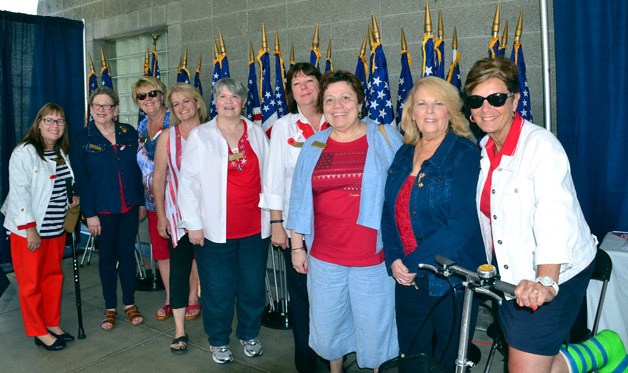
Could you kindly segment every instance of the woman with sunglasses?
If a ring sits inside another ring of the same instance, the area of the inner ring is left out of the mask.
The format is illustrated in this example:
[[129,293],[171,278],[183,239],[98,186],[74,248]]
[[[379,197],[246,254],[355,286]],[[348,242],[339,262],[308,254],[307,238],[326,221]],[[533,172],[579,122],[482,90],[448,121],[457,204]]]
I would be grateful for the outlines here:
[[[513,372],[568,372],[568,361],[578,361],[577,349],[560,347],[562,343],[568,340],[570,328],[577,315],[592,273],[597,241],[590,231],[577,199],[567,157],[561,145],[552,133],[523,119],[517,112],[518,101],[527,98],[521,97],[517,66],[512,61],[500,59],[482,59],[475,63],[469,73],[465,85],[466,101],[471,113],[470,120],[475,123],[488,135],[481,140],[482,155],[476,197],[479,219],[488,261],[496,264],[502,280],[517,285],[514,299],[503,302],[498,311],[498,320],[508,345],[508,371]],[[597,356],[599,350],[618,345],[614,335],[603,332],[589,348]]]
[[[457,350],[464,291],[451,288],[463,282],[453,277],[450,282],[427,271],[418,271],[417,264],[422,263],[434,264],[434,255],[443,254],[466,268],[477,268],[484,260],[484,251],[475,205],[475,187],[478,179],[480,154],[462,111],[463,103],[457,90],[445,80],[433,76],[417,80],[404,105],[401,125],[404,130],[404,144],[398,151],[388,172],[382,221],[382,234],[387,268],[395,280],[395,305],[400,353],[408,356],[422,353],[432,357],[448,371],[453,371]],[[470,330],[474,330],[475,320],[473,316]],[[477,303],[472,312],[477,312]]]
[[[139,145],[137,155],[137,162],[142,172],[142,179],[144,187],[144,193],[148,222],[148,229],[151,245],[152,255],[160,274],[165,290],[165,302],[157,311],[155,315],[157,320],[167,320],[171,315],[169,278],[170,272],[170,261],[168,241],[159,235],[157,227],[158,225],[155,199],[153,189],[153,179],[155,151],[160,134],[170,127],[170,120],[171,112],[166,107],[164,103],[166,88],[165,84],[155,77],[149,76],[143,76],[132,85],[132,98],[135,103],[145,115],[138,124]],[[200,312],[197,308],[194,313],[196,319]]]
[[76,194],[81,196],[81,208],[91,235],[98,237],[99,257],[99,271],[105,305],[104,317],[100,325],[101,329],[109,332],[116,324],[117,288],[117,277],[120,277],[124,310],[131,325],[140,325],[143,321],[143,317],[135,303],[134,297],[136,272],[135,243],[138,227],[138,220],[145,216],[144,199],[142,191],[141,173],[136,160],[138,141],[137,131],[131,126],[114,120],[118,113],[119,96],[109,87],[98,87],[89,98],[89,103],[93,120],[84,128],[74,135],[71,158],[76,178]]
[[72,207],[78,204],[79,198],[75,194],[68,205],[67,185],[73,182],[73,171],[68,161],[69,135],[63,108],[49,102],[40,109],[25,137],[14,150],[9,161],[9,192],[1,210],[5,216],[4,225],[10,234],[11,253],[17,281],[20,306],[26,334],[34,337],[35,344],[49,351],[56,351],[62,349],[75,338],[60,328],[61,299],[63,280],[63,273],[61,268],[66,238],[63,223],[68,206]]

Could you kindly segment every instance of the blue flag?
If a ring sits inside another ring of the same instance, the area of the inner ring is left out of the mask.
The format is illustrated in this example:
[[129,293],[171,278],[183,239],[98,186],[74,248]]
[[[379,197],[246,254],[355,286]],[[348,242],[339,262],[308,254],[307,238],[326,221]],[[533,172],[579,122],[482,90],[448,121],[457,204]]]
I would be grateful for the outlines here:
[[285,73],[284,62],[282,56],[281,51],[275,51],[275,74],[276,80],[275,89],[276,105],[278,117],[279,118],[287,114],[288,110],[286,99],[285,86]]
[[492,36],[490,41],[489,43],[488,52],[488,56],[489,58],[494,59],[498,57],[499,55],[499,50],[500,44],[499,37],[495,36]]
[[362,84],[364,88],[365,102],[369,102],[368,93],[368,80],[366,72],[367,71],[366,56],[359,55],[355,71],[355,75]]
[[113,89],[113,85],[108,65],[105,65],[105,66],[101,68],[101,86],[108,87],[112,89]]
[[[98,86],[98,82],[96,73],[94,71],[90,71],[90,72],[87,77],[88,85],[88,97],[92,97],[91,96],[94,91]],[[90,108],[88,104],[87,109],[87,122],[89,123],[93,121],[93,119],[90,112]],[[91,65],[91,58],[90,60],[90,67]]]
[[269,56],[268,49],[261,48],[258,53],[257,59],[260,65],[260,87],[261,91],[260,95],[261,103],[262,123],[262,127],[268,136],[270,134],[270,130],[272,126],[277,119],[276,103],[271,82],[270,58]]
[[400,71],[396,111],[397,109],[397,123],[401,125],[402,116],[402,112],[404,104],[409,93],[413,86],[413,80],[410,67],[411,60],[411,56],[407,50],[402,50],[401,53],[401,73]]
[[220,71],[220,78],[229,78],[230,76],[230,71],[229,64],[226,53],[219,55]]
[[320,62],[320,51],[317,47],[317,49],[313,49],[313,47],[310,52],[310,64],[317,68],[320,72],[319,60]]
[[177,75],[177,80],[175,81],[188,84],[190,83],[190,74],[189,70],[185,67],[184,66],[180,68]]
[[325,68],[324,72],[333,71],[333,63],[331,58],[326,58],[325,64]]
[[511,60],[517,65],[519,73],[520,96],[517,108],[517,112],[525,119],[529,121],[533,121],[532,115],[530,97],[526,72],[526,68],[523,51],[520,40],[515,40],[514,46],[511,52]]
[[151,53],[151,62],[150,66],[149,75],[154,77],[158,79],[160,79],[160,71],[158,63],[158,55],[155,48],[154,47]]
[[221,68],[220,59],[218,56],[214,61],[214,67],[212,75],[211,89],[210,100],[210,107],[209,120],[213,119],[216,115],[216,110],[214,98],[214,87],[216,83],[220,78],[222,73]]
[[373,61],[373,65],[369,82],[370,87],[369,92],[370,100],[368,110],[368,117],[376,123],[395,126],[395,119],[393,111],[393,106],[390,93],[389,80],[387,68],[387,63],[381,42],[376,42],[374,46],[375,50]]
[[450,67],[448,72],[447,81],[457,88],[459,92],[462,92],[462,88],[460,72],[459,63],[461,55],[457,50],[454,50],[454,59]]
[[436,67],[435,71],[435,75],[440,78],[445,79],[445,61],[444,57],[445,43],[445,38],[437,38],[434,43],[434,49],[435,67]]
[[434,48],[434,43],[432,34],[424,33],[424,38],[422,44],[423,57],[422,72],[422,77],[434,76],[436,67],[435,65]]
[[201,80],[200,75],[201,77],[201,72],[200,67],[197,67],[195,71],[194,83],[194,87],[197,88],[201,96],[203,95],[203,92]]
[[261,125],[262,121],[262,117],[259,96],[257,81],[255,61],[251,59],[248,63],[249,67],[248,82],[247,88],[248,94],[247,100],[246,117],[250,120],[259,125]]

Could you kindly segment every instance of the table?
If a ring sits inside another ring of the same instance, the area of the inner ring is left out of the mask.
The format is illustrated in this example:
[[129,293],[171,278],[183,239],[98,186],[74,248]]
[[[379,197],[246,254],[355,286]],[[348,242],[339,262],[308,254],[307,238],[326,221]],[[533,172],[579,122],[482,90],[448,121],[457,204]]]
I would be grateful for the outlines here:
[[[613,267],[611,276],[606,293],[599,325],[598,332],[605,329],[610,329],[618,333],[627,347],[628,345],[628,241],[627,236],[621,237],[610,231],[605,237],[600,247],[608,253],[613,263]],[[602,285],[602,281],[591,280],[587,290],[587,320],[588,328],[592,329],[599,300]]]

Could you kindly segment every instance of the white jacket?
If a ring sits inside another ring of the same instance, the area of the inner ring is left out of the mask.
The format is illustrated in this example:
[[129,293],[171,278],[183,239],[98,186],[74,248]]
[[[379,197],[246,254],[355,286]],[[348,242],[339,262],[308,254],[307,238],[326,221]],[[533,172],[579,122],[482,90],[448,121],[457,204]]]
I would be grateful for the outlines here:
[[[290,196],[293,176],[296,163],[302,147],[296,147],[288,144],[288,140],[292,138],[297,142],[304,143],[306,139],[295,123],[299,120],[304,124],[309,124],[307,118],[299,112],[296,114],[289,114],[279,119],[273,124],[270,143],[269,159],[266,172],[266,183],[264,186],[264,192],[261,197],[259,207],[267,209],[282,211],[283,225],[285,229],[288,220]],[[323,124],[325,120],[324,116],[321,116],[319,127]],[[289,236],[290,231],[286,230]]]
[[497,169],[493,172],[490,198],[491,214],[490,221],[479,209],[481,194],[491,165],[485,149],[488,137],[481,141],[482,150],[481,169],[476,196],[479,218],[488,262],[491,262],[493,245],[502,280],[516,285],[523,279],[532,280],[536,278],[536,267],[540,264],[561,264],[558,282],[562,284],[576,275],[589,265],[595,257],[597,240],[591,233],[580,208],[570,171],[569,161],[562,146],[552,133],[532,123],[525,121],[513,156],[503,156]]
[[[56,162],[49,160],[43,160],[37,153],[35,147],[29,144],[23,144],[16,147],[9,160],[9,193],[0,210],[5,216],[4,227],[12,233],[26,238],[26,230],[17,228],[32,222],[36,222],[36,228],[39,233],[51,197],[55,181],[56,169]],[[67,156],[61,151],[62,156],[68,166],[72,179],[75,178]]]
[[[226,243],[227,177],[228,145],[216,125],[216,118],[209,122],[195,128],[190,133],[182,157],[180,176],[180,183],[177,195],[177,199],[182,219],[179,226],[188,230],[194,230],[203,229],[204,237],[215,243]],[[265,172],[268,159],[268,139],[262,128],[242,117],[246,122],[249,142],[258,159],[261,174],[262,194],[266,176]],[[261,235],[264,239],[270,235],[270,214],[268,210],[261,209]]]

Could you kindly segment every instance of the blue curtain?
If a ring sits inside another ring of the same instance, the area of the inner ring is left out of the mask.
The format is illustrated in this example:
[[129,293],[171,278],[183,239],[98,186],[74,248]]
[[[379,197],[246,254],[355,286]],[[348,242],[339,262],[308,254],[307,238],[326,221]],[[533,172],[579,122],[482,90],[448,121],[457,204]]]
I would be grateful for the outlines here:
[[[63,106],[72,132],[83,125],[85,113],[84,102],[83,45],[83,22],[63,18],[36,16],[0,11],[0,201],[4,201],[8,192],[8,164],[11,152],[30,126],[39,109],[47,102],[54,102]],[[10,252],[4,229],[0,229],[0,263],[10,263]],[[4,217],[0,213],[0,225]]]
[[586,0],[554,0],[558,136],[570,159],[573,176],[579,200],[591,229],[601,240],[606,232],[613,230],[628,230],[628,95],[626,85],[628,81],[628,1],[622,0],[590,1]]

